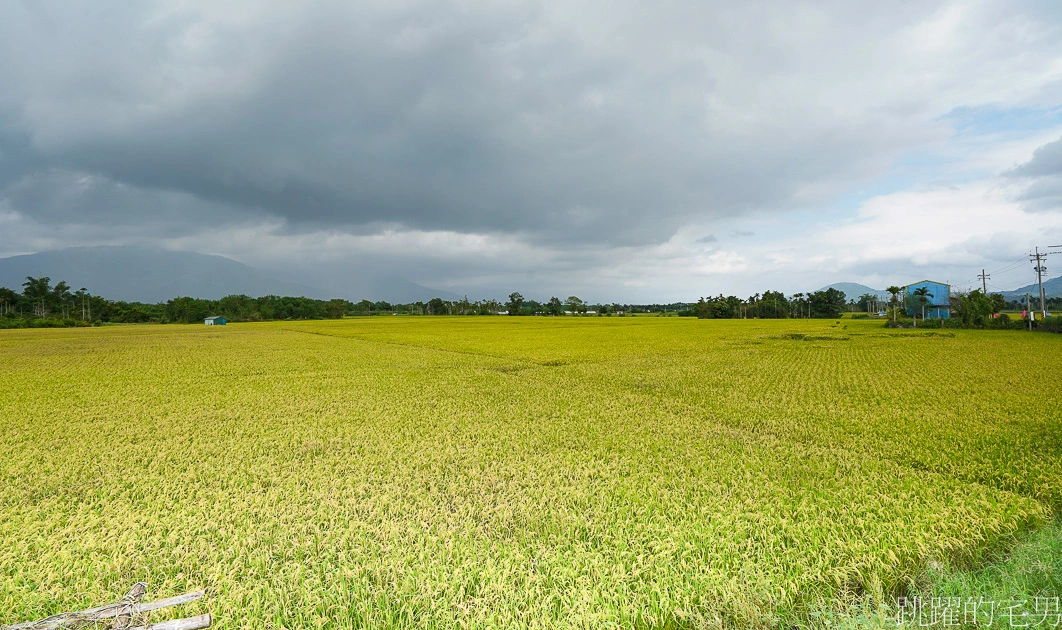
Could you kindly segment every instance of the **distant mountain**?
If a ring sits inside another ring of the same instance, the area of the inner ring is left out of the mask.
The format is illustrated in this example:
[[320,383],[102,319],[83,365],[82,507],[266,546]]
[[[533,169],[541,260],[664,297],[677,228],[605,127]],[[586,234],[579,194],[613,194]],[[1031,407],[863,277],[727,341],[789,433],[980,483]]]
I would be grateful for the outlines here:
[[382,276],[369,279],[365,282],[350,285],[346,294],[357,296],[354,300],[367,299],[374,301],[381,300],[394,303],[426,302],[433,298],[438,297],[447,300],[460,300],[462,296],[444,290],[428,288],[398,276]]
[[355,301],[365,299],[398,302],[425,301],[433,297],[456,298],[453,294],[424,287],[399,277],[359,278],[349,286],[326,288],[280,281],[257,269],[224,257],[187,252],[124,246],[102,246],[98,247],[79,247],[4,258],[0,258],[0,284],[19,291],[27,276],[49,276],[54,283],[64,279],[74,290],[84,286],[92,293],[109,299],[155,303],[181,296],[215,299],[231,294],[304,296],[318,299],[343,298]]
[[875,289],[861,284],[849,282],[841,282],[822,287],[820,290],[824,291],[830,288],[838,290],[845,294],[847,300],[858,300],[860,296],[868,293],[876,295],[880,299],[887,302],[891,296],[887,291]]
[[[1027,292],[1035,299],[1039,299],[1039,285],[1035,283],[1010,291],[1001,292],[1007,300],[1023,299]],[[1044,280],[1043,287],[1047,297],[1062,297],[1062,276],[1048,280]]]

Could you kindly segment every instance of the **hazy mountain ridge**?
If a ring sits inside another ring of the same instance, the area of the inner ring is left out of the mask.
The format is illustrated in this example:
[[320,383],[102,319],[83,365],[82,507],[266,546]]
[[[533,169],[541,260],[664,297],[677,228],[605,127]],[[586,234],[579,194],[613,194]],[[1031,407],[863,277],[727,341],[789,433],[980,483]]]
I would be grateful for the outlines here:
[[862,284],[851,282],[838,282],[822,287],[819,291],[824,291],[831,288],[838,290],[845,294],[847,300],[858,300],[860,296],[868,293],[876,295],[880,299],[887,302],[891,296],[887,291],[879,289],[874,289]]
[[225,257],[184,251],[174,251],[126,246],[74,247],[73,248],[0,258],[0,284],[19,291],[27,276],[49,276],[53,282],[65,281],[75,290],[84,286],[93,294],[116,300],[156,303],[182,296],[216,299],[232,294],[301,296],[319,299],[342,298],[354,301],[363,299],[402,302],[425,301],[433,297],[456,299],[454,294],[421,286],[399,277],[362,277],[352,286],[327,288],[279,280],[260,270]]
[[[1037,283],[1033,283],[1014,290],[1001,292],[1007,300],[1023,299],[1027,293],[1031,295],[1033,300],[1039,300],[1039,287]],[[1044,280],[1043,285],[1047,298],[1058,297],[1062,297],[1062,275],[1052,279]]]
[[[887,291],[874,289],[863,284],[848,282],[841,282],[828,285],[819,290],[825,290],[829,288],[834,288],[845,293],[848,300],[856,300],[862,295],[868,293],[876,294],[885,301],[890,300],[890,295]],[[1039,290],[1037,283],[1033,283],[1010,291],[989,291],[989,293],[1000,293],[1008,300],[1023,299],[1026,293],[1030,294],[1034,300],[1038,300]],[[1043,281],[1046,297],[1062,297],[1062,276]],[[956,290],[953,286],[953,296]]]

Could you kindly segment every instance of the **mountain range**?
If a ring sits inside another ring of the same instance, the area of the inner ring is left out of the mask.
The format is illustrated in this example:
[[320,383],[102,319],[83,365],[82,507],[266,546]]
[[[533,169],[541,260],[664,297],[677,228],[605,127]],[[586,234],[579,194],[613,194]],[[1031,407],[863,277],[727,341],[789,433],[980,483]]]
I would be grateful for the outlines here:
[[[869,293],[875,294],[885,301],[890,300],[890,294],[883,290],[874,289],[862,284],[847,282],[842,282],[829,285],[819,290],[825,290],[829,288],[833,288],[843,292],[848,300],[856,300],[862,295]],[[1039,293],[1038,285],[1034,283],[1009,291],[990,291],[1001,293],[1008,301],[1013,300],[1023,299],[1026,293],[1030,294],[1034,300],[1038,299]],[[1046,297],[1062,297],[1062,276],[1043,281]]]
[[155,303],[181,296],[216,299],[232,294],[299,296],[321,299],[340,298],[356,301],[363,299],[404,303],[429,300],[434,297],[459,299],[455,294],[422,286],[400,277],[365,275],[353,277],[346,286],[328,288],[279,280],[266,272],[225,257],[184,251],[174,251],[127,246],[74,247],[73,248],[0,258],[0,285],[20,291],[27,276],[51,278],[52,282],[65,281],[75,290],[84,287],[91,293],[115,300]]
[[869,293],[877,296],[880,300],[887,301],[891,298],[890,294],[884,290],[876,289],[858,283],[848,282],[839,282],[822,287],[819,291],[824,291],[831,288],[838,290],[845,294],[847,300],[858,300],[861,296]]
[[[1039,288],[1038,284],[1034,283],[1011,291],[1006,291],[1002,292],[1004,296],[1007,300],[1017,300],[1024,299],[1026,293],[1030,294],[1033,300],[1037,300],[1039,296]],[[1047,298],[1056,297],[1062,297],[1062,275],[1055,278],[1043,281],[1043,287]]]
[[[323,274],[306,283],[281,280],[266,272],[222,256],[129,246],[98,246],[73,248],[0,258],[0,285],[19,291],[27,276],[49,276],[53,283],[64,280],[75,290],[85,287],[90,293],[117,300],[155,303],[181,296],[215,299],[231,294],[304,296],[319,299],[342,298],[354,301],[365,299],[401,303],[427,301],[436,296],[451,301],[461,297],[451,292],[425,287],[395,275],[377,275],[369,271],[342,275],[342,280],[326,280]],[[834,288],[844,293],[847,300],[855,300],[869,292],[888,302],[890,297],[887,291],[852,282],[837,282],[821,289]],[[1002,293],[1009,300],[1022,299],[1028,291],[1035,300],[1039,294],[1037,284],[1033,284]],[[1047,297],[1062,297],[1062,275],[1044,282]]]

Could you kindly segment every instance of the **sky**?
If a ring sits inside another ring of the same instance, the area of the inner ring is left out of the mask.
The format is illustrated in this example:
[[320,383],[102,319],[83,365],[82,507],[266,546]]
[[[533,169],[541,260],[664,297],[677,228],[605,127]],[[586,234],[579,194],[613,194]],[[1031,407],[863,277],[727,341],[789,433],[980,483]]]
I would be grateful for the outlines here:
[[223,255],[290,279],[322,286],[352,274],[393,275],[474,298],[503,298],[512,290],[537,299],[574,294],[591,301],[670,302],[723,293],[744,297],[768,289],[795,293],[846,280],[878,288],[929,278],[970,289],[987,269],[990,289],[1012,289],[1036,280],[1026,254],[1035,246],[1062,245],[1062,5],[1055,1],[773,2],[432,1],[289,2],[181,0],[163,3],[28,0],[0,5],[0,256],[88,245],[138,245]]

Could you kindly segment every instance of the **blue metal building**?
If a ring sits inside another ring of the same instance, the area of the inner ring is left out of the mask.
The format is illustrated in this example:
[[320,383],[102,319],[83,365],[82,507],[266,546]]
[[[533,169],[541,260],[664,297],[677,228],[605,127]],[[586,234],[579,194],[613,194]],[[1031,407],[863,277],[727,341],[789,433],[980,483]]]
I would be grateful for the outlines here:
[[221,316],[213,316],[205,318],[204,323],[206,325],[226,325],[226,319]]
[[927,288],[926,301],[924,307],[925,318],[944,319],[950,318],[951,305],[950,300],[950,285],[944,283],[928,280],[923,280],[903,286],[903,299],[909,316],[921,315],[923,311],[923,304],[914,292],[923,287]]

